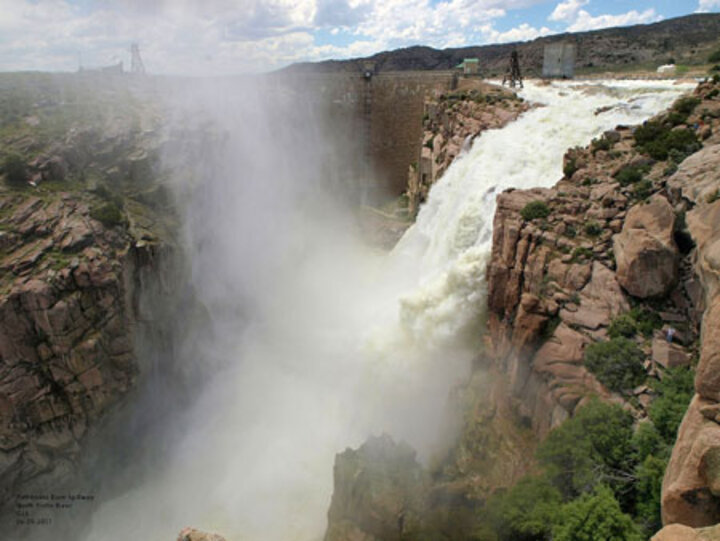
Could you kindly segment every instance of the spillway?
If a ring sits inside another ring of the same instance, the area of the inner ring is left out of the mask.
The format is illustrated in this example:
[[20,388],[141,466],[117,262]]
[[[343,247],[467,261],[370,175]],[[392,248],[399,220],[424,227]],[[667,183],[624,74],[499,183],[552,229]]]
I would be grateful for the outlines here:
[[[201,389],[192,411],[183,418],[178,437],[160,467],[144,475],[135,488],[104,504],[94,516],[86,540],[121,540],[168,541],[187,525],[224,534],[229,540],[310,541],[322,539],[332,487],[332,466],[335,453],[361,444],[368,435],[386,432],[415,446],[427,458],[442,432],[445,404],[450,388],[465,378],[477,346],[484,303],[484,271],[490,249],[496,195],[507,188],[549,187],[562,177],[562,157],[567,148],[584,144],[617,124],[637,124],[663,109],[691,86],[660,82],[619,82],[528,84],[520,95],[537,106],[502,130],[484,132],[433,187],[414,224],[388,256],[365,247],[339,211],[306,212],[307,195],[288,189],[278,195],[278,178],[294,175],[297,164],[285,166],[248,139],[262,136],[264,124],[255,124],[236,150],[251,162],[241,170],[228,167],[225,176],[250,172],[268,180],[256,190],[243,189],[241,179],[220,189],[208,185],[200,201],[189,201],[188,228],[198,293],[213,318],[215,331],[204,345],[207,359],[221,358],[227,361]],[[272,163],[252,160],[254,152]]]

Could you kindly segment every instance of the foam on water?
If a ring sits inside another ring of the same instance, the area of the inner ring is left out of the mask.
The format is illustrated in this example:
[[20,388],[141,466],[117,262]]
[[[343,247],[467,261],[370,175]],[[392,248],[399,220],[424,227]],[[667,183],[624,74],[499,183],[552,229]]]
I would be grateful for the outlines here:
[[[530,102],[542,104],[502,130],[486,131],[475,141],[470,151],[457,159],[432,189],[427,202],[420,210],[416,223],[405,235],[395,249],[392,258],[403,274],[412,274],[418,286],[404,297],[402,304],[403,323],[416,337],[452,338],[478,316],[483,305],[484,274],[492,240],[492,224],[497,194],[508,188],[552,187],[562,175],[562,157],[568,148],[589,143],[592,138],[615,126],[637,124],[669,106],[678,95],[693,86],[661,82],[606,81],[594,83],[554,83],[550,85],[527,84],[520,94]],[[610,108],[599,114],[594,114],[601,108]]]

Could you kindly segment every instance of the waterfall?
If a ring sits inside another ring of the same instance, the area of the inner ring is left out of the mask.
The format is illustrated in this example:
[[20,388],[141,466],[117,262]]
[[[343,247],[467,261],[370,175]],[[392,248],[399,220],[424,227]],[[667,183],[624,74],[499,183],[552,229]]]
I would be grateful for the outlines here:
[[[357,240],[349,220],[316,190],[306,190],[318,170],[311,165],[322,157],[313,151],[320,135],[303,123],[299,136],[290,136],[298,127],[282,112],[258,119],[256,109],[244,108],[229,131],[245,125],[226,167],[214,168],[209,183],[188,202],[188,236],[197,290],[215,324],[215,333],[194,348],[207,352],[198,362],[207,362],[216,371],[176,430],[183,434],[168,453],[164,466],[140,479],[136,488],[104,504],[94,516],[87,541],[136,539],[166,541],[187,525],[224,534],[233,541],[314,541],[322,538],[331,493],[333,455],[349,446],[357,446],[370,434],[386,431],[411,443],[427,458],[441,430],[448,390],[467,376],[484,304],[484,272],[490,246],[496,195],[505,189],[553,185],[562,175],[562,155],[569,146],[581,145],[618,124],[636,124],[668,106],[687,87],[660,82],[528,84],[521,95],[538,106],[504,129],[482,133],[433,187],[416,221],[390,255],[379,254]],[[217,118],[233,117],[232,107],[224,103]],[[609,111],[595,115],[600,106]]]
[[615,81],[592,84],[559,82],[548,85],[527,84],[521,95],[532,103],[542,104],[501,130],[487,131],[475,140],[470,151],[460,156],[431,190],[427,203],[421,208],[415,225],[408,230],[392,254],[393,264],[401,266],[401,273],[413,275],[413,287],[402,299],[403,324],[417,337],[453,338],[480,315],[483,306],[484,272],[491,246],[496,195],[508,188],[552,187],[562,176],[562,157],[568,148],[589,143],[591,139],[618,125],[634,125],[667,108],[681,93],[690,89],[693,85],[678,85],[671,82],[645,82]]

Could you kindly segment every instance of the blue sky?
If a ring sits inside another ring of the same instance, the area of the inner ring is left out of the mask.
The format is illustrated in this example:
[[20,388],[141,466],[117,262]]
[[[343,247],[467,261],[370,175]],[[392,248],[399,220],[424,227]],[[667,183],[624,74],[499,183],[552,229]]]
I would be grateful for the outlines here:
[[134,41],[139,42],[147,70],[153,73],[205,75],[265,71],[278,68],[293,62],[366,56],[380,51],[421,44],[441,48],[527,40],[554,33],[591,30],[606,27],[648,23],[696,12],[720,12],[720,0],[646,0],[631,2],[618,0],[182,0],[0,0],[0,71],[29,70],[74,71],[80,62],[87,68],[122,62],[129,66],[129,45]]

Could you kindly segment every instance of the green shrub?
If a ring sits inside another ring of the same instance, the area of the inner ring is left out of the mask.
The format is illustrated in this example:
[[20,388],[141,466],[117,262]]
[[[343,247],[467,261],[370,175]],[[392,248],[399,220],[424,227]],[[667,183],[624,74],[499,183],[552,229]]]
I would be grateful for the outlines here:
[[567,225],[566,229],[565,227],[564,235],[568,237],[569,238],[575,238],[577,234],[575,227],[571,225]]
[[578,169],[576,159],[573,157],[566,160],[563,167],[563,174],[568,178],[572,177],[572,176]]
[[619,182],[621,186],[626,186],[637,183],[643,179],[643,175],[647,172],[647,168],[639,166],[628,165],[619,170],[615,175],[615,179]]
[[517,484],[506,492],[492,497],[488,502],[488,511],[500,539],[505,540],[542,540],[548,538],[561,507],[562,499],[560,492],[544,477],[537,477],[525,476]]
[[9,153],[5,158],[3,162],[3,170],[8,182],[14,184],[21,184],[27,181],[28,173],[26,163],[20,155],[13,153]]
[[663,323],[661,318],[657,312],[643,307],[634,307],[628,314],[634,319],[636,324],[637,330],[646,337],[650,337],[654,330],[661,328]]
[[710,54],[708,58],[708,63],[713,63],[720,62],[720,49],[718,49]]
[[584,230],[587,235],[591,237],[596,237],[601,234],[603,230],[599,223],[595,222],[588,222],[585,227]]
[[121,224],[125,222],[125,218],[122,211],[115,203],[110,202],[101,206],[92,208],[89,215],[94,219],[99,221],[107,227],[112,227]]
[[664,371],[663,379],[654,383],[653,387],[657,395],[651,404],[648,413],[659,433],[667,443],[672,444],[676,437],[678,428],[686,411],[694,392],[694,374],[692,370],[686,367],[678,367]]
[[694,97],[689,97],[683,97],[676,100],[672,107],[673,110],[678,112],[687,116],[692,113],[696,106],[701,103],[701,99]]
[[568,499],[590,490],[599,483],[608,483],[618,492],[623,491],[631,481],[630,476],[617,475],[621,472],[631,473],[634,466],[632,440],[633,434],[632,427],[634,418],[617,404],[607,404],[595,398],[576,410],[574,416],[549,433],[548,437],[538,447],[537,456],[554,486]]
[[552,529],[552,541],[606,541],[610,540],[635,541],[642,541],[643,537],[629,515],[623,513],[611,490],[607,486],[601,485],[596,488],[592,494],[584,494],[579,498],[562,506],[558,516],[558,521]]
[[661,512],[661,491],[663,478],[668,460],[650,454],[638,465],[635,475],[637,479],[636,487],[637,495],[636,514],[647,533],[651,535],[662,527]]
[[633,195],[635,199],[640,200],[645,200],[651,195],[653,190],[653,186],[652,182],[648,179],[643,179],[633,187]]
[[610,390],[618,392],[632,389],[644,381],[646,374],[643,364],[645,356],[636,343],[623,337],[617,337],[607,341],[590,344],[585,350],[584,364],[597,378],[604,385]]
[[649,419],[638,423],[633,436],[633,446],[635,450],[637,462],[641,463],[649,456],[653,455],[668,458],[670,448],[664,441],[654,424]]
[[596,152],[601,150],[606,151],[610,150],[612,148],[612,144],[610,140],[605,136],[601,136],[601,137],[593,139],[591,142],[591,150],[594,156]]
[[706,199],[707,203],[711,204],[720,199],[720,189],[716,189],[716,190],[707,196]]
[[582,246],[577,248],[573,251],[572,258],[573,263],[582,261],[586,259],[592,259],[593,253],[591,249]]
[[637,328],[635,320],[631,316],[630,314],[622,314],[615,318],[611,323],[608,329],[608,333],[611,338],[616,338],[621,337],[632,338],[637,332]]
[[672,111],[667,114],[666,120],[670,125],[675,126],[682,124],[686,122],[689,115],[676,111]]
[[539,218],[545,218],[550,215],[550,210],[547,204],[542,201],[537,200],[529,203],[521,210],[521,215],[525,221],[530,221]]
[[687,156],[698,150],[701,146],[693,130],[689,129],[673,129],[669,126],[656,121],[650,121],[636,128],[634,135],[638,149],[656,160],[667,160],[670,150],[674,149],[682,153]]

